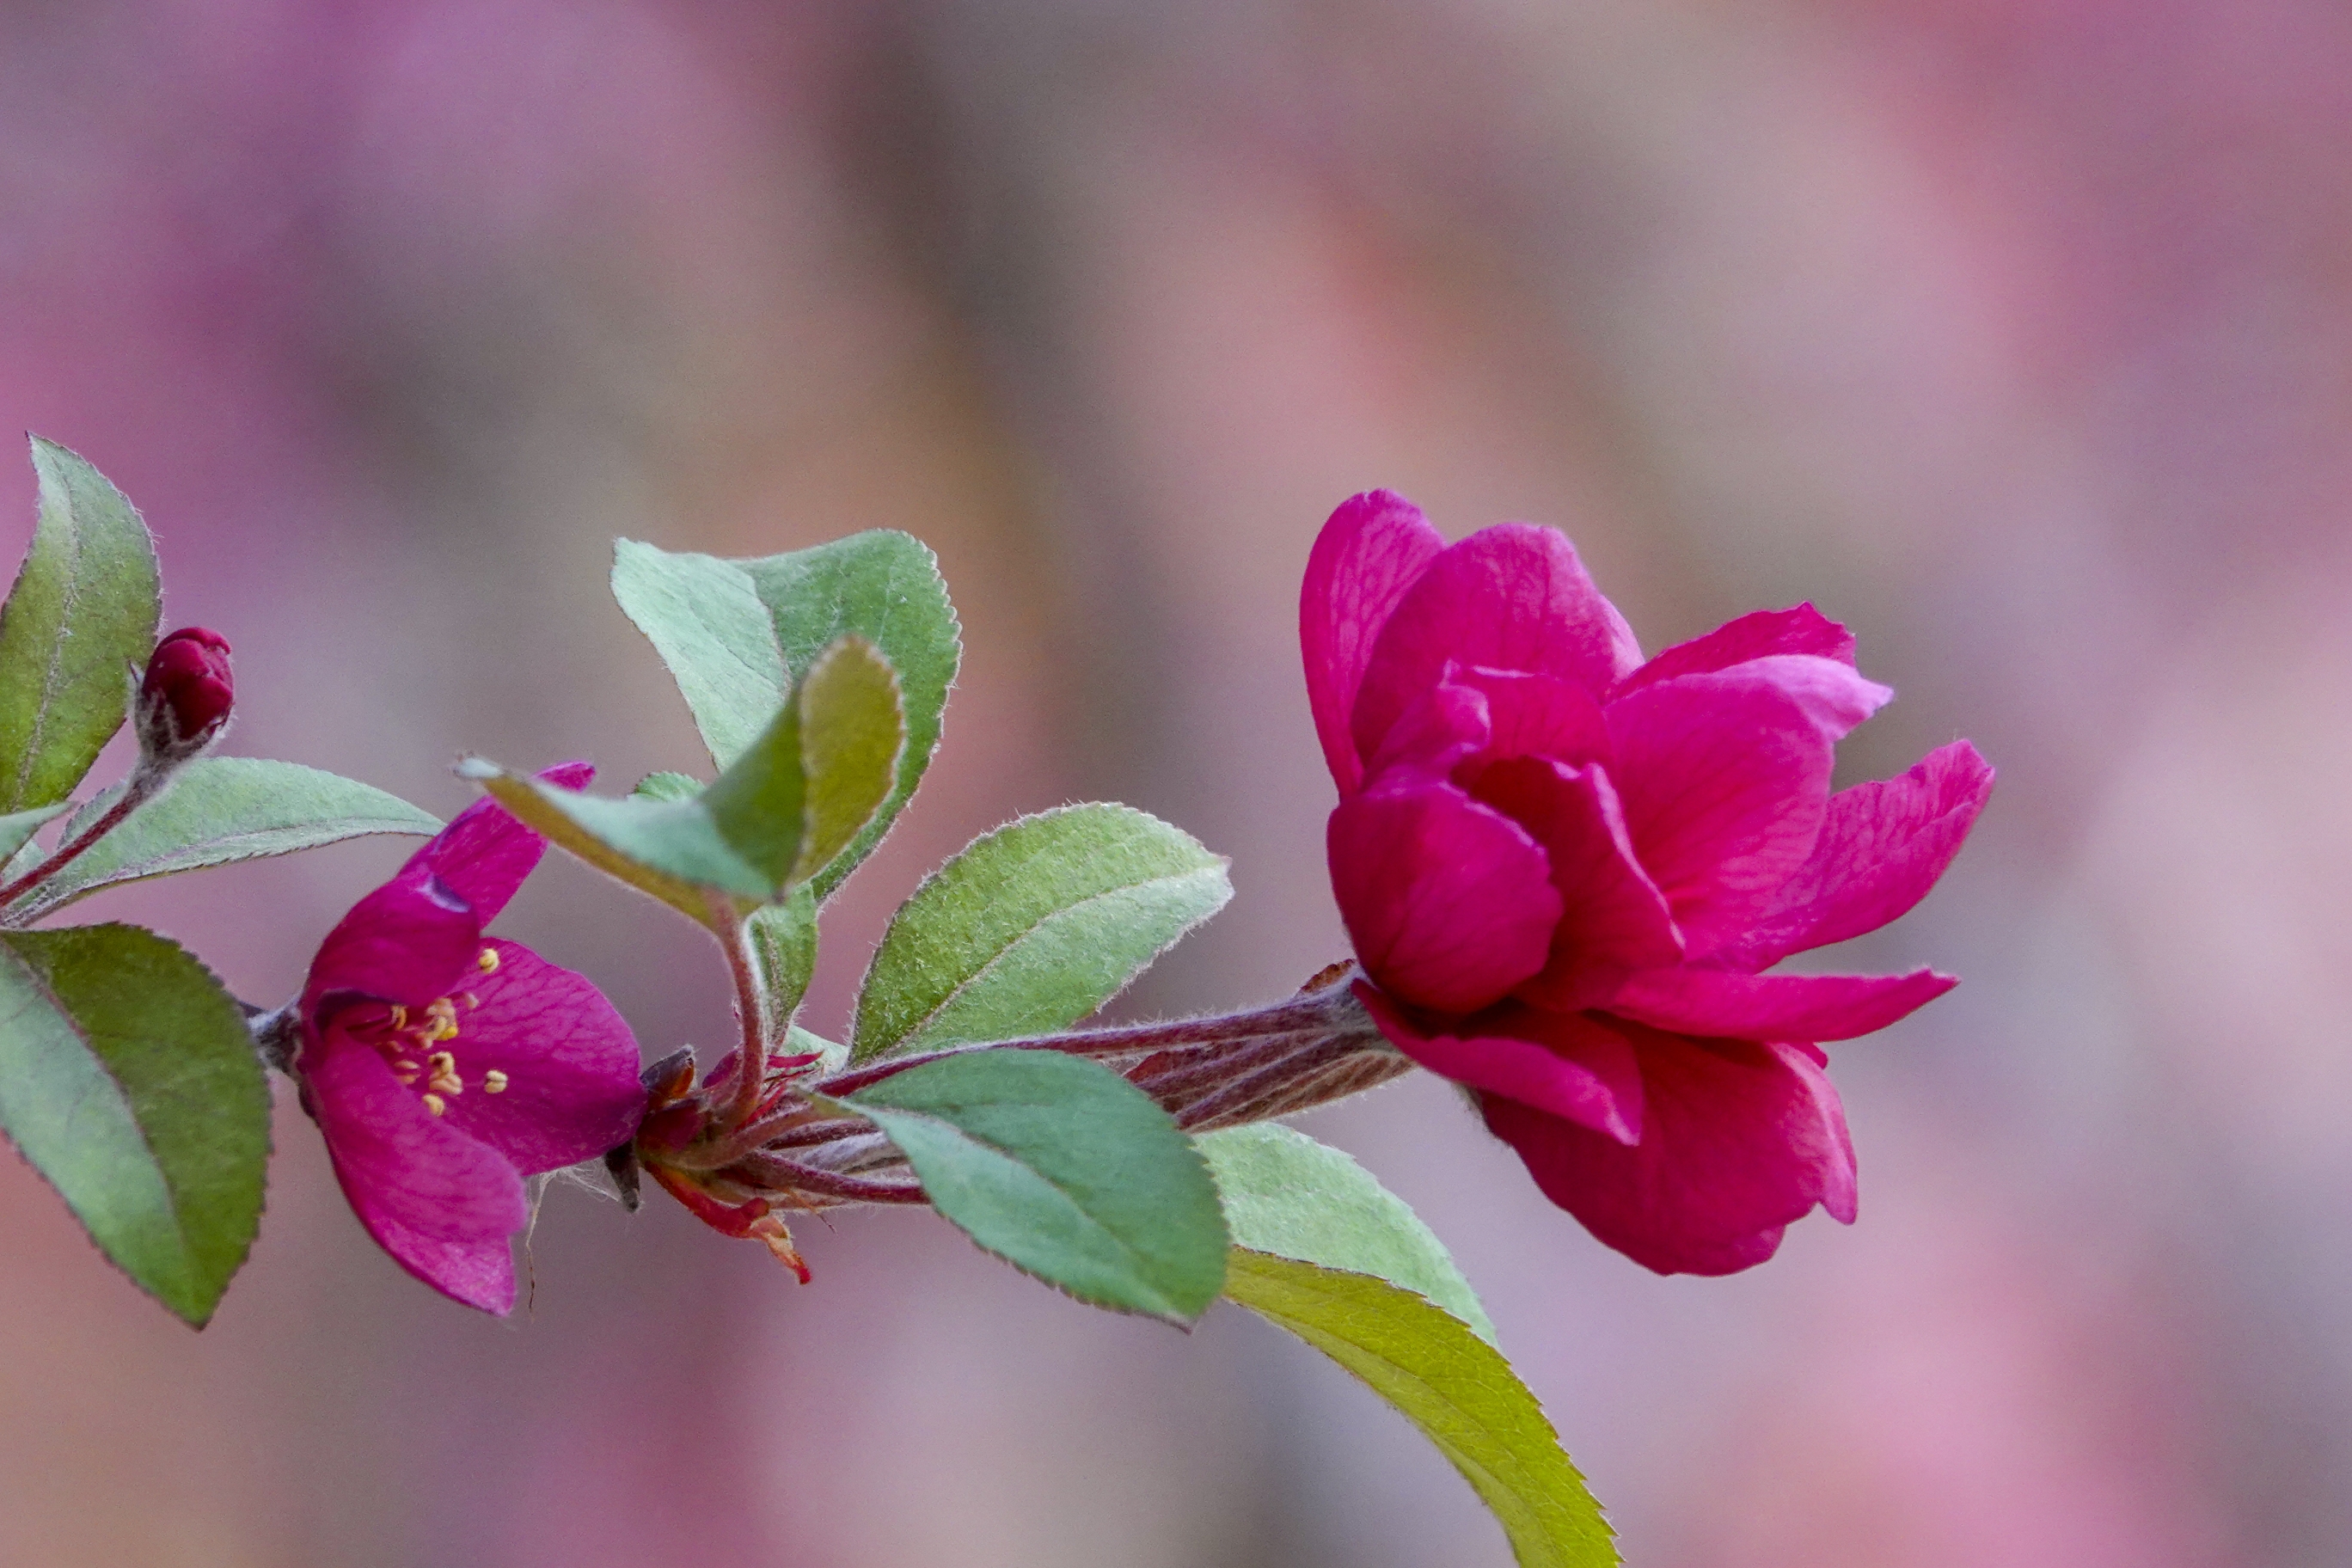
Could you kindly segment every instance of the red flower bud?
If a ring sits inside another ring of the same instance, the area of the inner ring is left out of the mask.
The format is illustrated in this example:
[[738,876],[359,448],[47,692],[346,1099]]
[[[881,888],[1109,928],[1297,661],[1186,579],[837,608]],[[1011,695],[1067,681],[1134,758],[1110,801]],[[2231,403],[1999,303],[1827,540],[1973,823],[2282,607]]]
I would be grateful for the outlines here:
[[229,643],[218,634],[199,626],[173,631],[158,644],[142,679],[138,710],[142,749],[152,755],[179,759],[192,754],[208,742],[230,717],[234,698]]

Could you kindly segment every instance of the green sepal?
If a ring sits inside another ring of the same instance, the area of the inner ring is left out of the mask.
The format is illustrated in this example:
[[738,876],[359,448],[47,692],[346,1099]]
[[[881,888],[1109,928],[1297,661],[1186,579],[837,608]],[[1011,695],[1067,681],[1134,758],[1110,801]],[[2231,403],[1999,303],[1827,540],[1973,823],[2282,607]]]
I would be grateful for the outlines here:
[[193,1326],[206,1322],[257,1234],[269,1150],[269,1093],[237,1003],[196,959],[168,940],[136,926],[108,925],[0,933],[0,1127],[68,1203],[103,1252],[137,1284]]
[[1500,1352],[1453,1313],[1384,1279],[1236,1247],[1232,1255],[1223,1293],[1336,1360],[1414,1424],[1469,1482],[1501,1525],[1521,1568],[1610,1568],[1620,1562],[1608,1524],[1538,1402]]
[[126,717],[133,679],[154,647],[161,606],[160,577],[151,538],[134,509],[93,467],[67,448],[34,437],[30,446],[39,489],[38,519],[31,544],[0,616],[0,812],[13,813],[61,801],[72,793]]
[[1175,826],[1129,806],[1089,803],[1019,819],[978,839],[925,880],[893,917],[860,989],[852,1043],[855,1060],[1063,1029],[1097,1010],[1184,933],[1223,907],[1232,895],[1225,860]]
[[984,1248],[1085,1302],[1190,1325],[1217,1296],[1224,1279],[1227,1230],[1207,1165],[1166,1112],[1117,1074],[1097,1063],[1055,1052],[1006,1049],[965,1053],[909,1068],[838,1102],[875,1121],[907,1156],[933,1206]]

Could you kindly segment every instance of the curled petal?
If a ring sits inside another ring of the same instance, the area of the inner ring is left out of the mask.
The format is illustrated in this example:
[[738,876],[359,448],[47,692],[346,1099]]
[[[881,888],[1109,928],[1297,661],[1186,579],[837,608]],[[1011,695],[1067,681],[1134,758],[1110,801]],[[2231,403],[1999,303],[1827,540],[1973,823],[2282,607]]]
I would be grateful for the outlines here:
[[1805,975],[1758,975],[1692,967],[1644,971],[1630,977],[1608,1001],[1608,1011],[1673,1032],[1743,1039],[1811,1042],[1853,1038],[1885,1027],[1952,988],[1958,980],[1924,969],[1899,976]]
[[1664,898],[1635,858],[1618,798],[1604,770],[1597,765],[1578,770],[1539,758],[1524,757],[1496,764],[1482,773],[1473,795],[1523,826],[1543,847],[1562,907],[1542,973],[1517,987],[1517,995],[1545,1006],[1569,1011],[1600,1004],[1634,970],[1681,963],[1682,942]]
[[1618,754],[1612,775],[1641,862],[1664,895],[1693,957],[1702,957],[1741,935],[1811,853],[1825,814],[1834,743],[1801,701],[1750,665],[1728,672],[1679,678],[1644,688],[1604,710]]
[[646,1106],[637,1047],[631,1030],[601,992],[583,976],[547,962],[520,943],[494,939],[483,945],[498,957],[496,969],[469,977],[455,1003],[457,1035],[439,1043],[464,1085],[462,1092],[447,1096],[446,1121],[502,1155],[524,1176],[553,1170],[598,1156],[627,1141]]
[[396,878],[363,897],[328,934],[314,960],[304,988],[303,1011],[307,1022],[314,1019],[319,1002],[338,993],[352,993],[418,1007],[445,993],[471,963],[478,949],[481,923],[475,912],[425,866],[414,859]]
[[1423,692],[1392,726],[1365,770],[1365,778],[1382,787],[1446,782],[1458,763],[1487,748],[1491,733],[1488,700],[1481,690],[1448,679]]
[[528,1217],[521,1180],[509,1161],[444,1119],[431,1116],[415,1090],[400,1083],[383,1057],[368,1045],[331,1037],[318,1052],[305,1054],[304,1077],[311,1105],[347,1198],[368,1232],[413,1275],[466,1304],[503,1314],[513,1303],[513,1278],[506,1240]]
[[1622,1024],[1633,1046],[1643,1079],[1644,1112],[1640,1142],[1632,1146],[1495,1093],[1482,1099],[1488,1127],[1516,1149],[1546,1196],[1578,1217],[1598,1239],[1659,1273],[1725,1274],[1759,1263],[1776,1249],[1783,1228],[1819,1204],[1848,1224],[1856,1213],[1853,1152],[1836,1092],[1813,1058],[1794,1047],[1696,1039]]
[[1612,695],[1621,696],[1660,680],[1723,669],[1759,658],[1789,654],[1811,655],[1853,667],[1855,642],[1844,626],[1822,617],[1809,602],[1785,610],[1759,611],[1739,617],[1703,636],[1664,650],[1626,677]]
[[1301,594],[1301,641],[1310,703],[1327,761],[1343,799],[1361,786],[1363,762],[1349,732],[1349,720],[1375,640],[1401,599],[1427,565],[1444,547],[1444,539],[1415,506],[1389,491],[1376,490],[1355,496],[1339,507],[1324,526],[1311,552]]
[[1766,967],[1790,953],[1845,940],[1874,931],[1906,913],[1923,898],[1955,857],[1992,789],[1995,770],[1964,740],[1937,750],[1897,779],[1859,785],[1831,796],[1815,850],[1747,933],[1716,955],[1717,961],[1748,971]]
[[1523,828],[1449,785],[1425,784],[1391,792],[1384,789],[1345,799],[1330,818],[1327,841],[1335,896],[1360,959],[1382,989],[1412,1005],[1452,1013],[1471,1013],[1498,999],[1543,967],[1561,906],[1543,852]]
[[[428,867],[455,895],[472,907],[479,925],[494,921],[542,858],[546,846],[542,837],[487,796],[469,805],[404,866],[403,872]],[[593,776],[593,764],[577,761],[545,769],[535,776],[541,781],[573,790],[584,788]]]
[[1480,531],[1447,548],[1430,562],[1399,603],[1373,646],[1349,721],[1360,752],[1370,755],[1415,696],[1442,679],[1446,663],[1543,674],[1575,682],[1598,696],[1639,662],[1638,648],[1622,616],[1594,585],[1567,538],[1553,529],[1505,523]]
[[1640,1139],[1643,1107],[1641,1079],[1632,1047],[1623,1035],[1581,1016],[1522,1007],[1499,1009],[1455,1033],[1425,1034],[1371,984],[1359,981],[1355,992],[1389,1041],[1420,1066],[1485,1093],[1502,1096],[1629,1145]]
[[1610,760],[1613,749],[1600,702],[1580,684],[1553,676],[1475,667],[1452,673],[1448,679],[1483,693],[1486,700],[1489,729],[1483,749],[1486,758],[1542,757],[1576,766]]

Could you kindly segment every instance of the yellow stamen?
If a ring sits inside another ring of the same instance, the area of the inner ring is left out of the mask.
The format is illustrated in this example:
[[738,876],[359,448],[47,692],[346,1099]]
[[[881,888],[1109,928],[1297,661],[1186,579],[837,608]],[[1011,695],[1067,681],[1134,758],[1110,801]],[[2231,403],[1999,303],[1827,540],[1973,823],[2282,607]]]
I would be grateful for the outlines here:
[[495,973],[499,966],[499,958],[496,950],[485,946],[478,952],[477,962],[478,970],[486,974]]
[[391,1008],[391,1027],[395,1031],[404,1030],[407,1026],[407,1010],[404,1005],[394,1004]]
[[485,1093],[495,1094],[503,1092],[509,1085],[509,1077],[503,1070],[490,1069],[485,1073],[483,1083]]
[[434,1053],[427,1060],[433,1073],[428,1084],[431,1089],[443,1094],[453,1095],[462,1094],[464,1088],[463,1079],[457,1075],[453,1053],[444,1051]]
[[428,1092],[422,1096],[422,1100],[430,1114],[436,1117],[441,1117],[445,1112],[446,1108],[446,1103],[439,1095]]

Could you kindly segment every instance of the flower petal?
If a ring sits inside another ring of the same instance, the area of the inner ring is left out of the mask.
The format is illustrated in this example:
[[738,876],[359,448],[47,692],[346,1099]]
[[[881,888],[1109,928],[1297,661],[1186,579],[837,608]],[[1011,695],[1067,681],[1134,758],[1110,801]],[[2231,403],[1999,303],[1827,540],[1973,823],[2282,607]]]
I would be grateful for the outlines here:
[[1444,540],[1415,506],[1391,492],[1377,489],[1349,499],[1328,520],[1310,553],[1301,594],[1301,641],[1310,703],[1328,763],[1343,799],[1360,787],[1364,768],[1348,725],[1375,640],[1400,600],[1433,558],[1444,549]]
[[1924,968],[1900,976],[1749,974],[1687,966],[1643,971],[1629,978],[1606,1005],[1611,1013],[1675,1032],[1739,1039],[1811,1042],[1853,1038],[1885,1027],[1952,988],[1958,980]]
[[1782,888],[1751,931],[1714,955],[1714,961],[1748,971],[1764,968],[1792,952],[1840,942],[1877,929],[1906,913],[1920,900],[1954,858],[1991,791],[1996,773],[1969,742],[1961,741],[1940,749],[1897,779],[1859,785],[1831,796],[1821,834],[1811,857]]
[[1640,1139],[1643,1115],[1642,1084],[1633,1048],[1623,1036],[1576,1014],[1551,1013],[1526,1007],[1504,1009],[1482,1018],[1475,1033],[1425,1035],[1370,982],[1358,981],[1354,991],[1384,1035],[1403,1055],[1443,1077],[1571,1121],[1629,1145]]
[[432,874],[430,868],[413,860],[394,879],[363,897],[328,934],[315,957],[305,984],[302,1008],[306,1022],[312,1022],[319,1001],[338,993],[353,993],[418,1007],[445,994],[470,964],[478,945],[480,921],[470,906]]
[[1783,1228],[1819,1203],[1842,1222],[1854,1217],[1855,1181],[1852,1149],[1836,1092],[1815,1060],[1796,1047],[1688,1038],[1626,1025],[1643,1079],[1644,1113],[1641,1140],[1633,1147],[1496,1093],[1481,1102],[1491,1131],[1515,1147],[1545,1195],[1578,1217],[1597,1238],[1659,1273],[1725,1274],[1759,1263],[1776,1249]]
[[1542,757],[1574,765],[1612,759],[1614,750],[1600,703],[1581,684],[1548,675],[1474,667],[1454,671],[1448,680],[1481,692],[1486,699],[1488,721],[1484,754],[1491,761],[1517,757]]
[[1699,957],[1740,936],[1811,854],[1825,815],[1834,742],[1811,709],[1758,660],[1728,671],[1677,678],[1644,688],[1604,709],[1618,756],[1611,772],[1640,861],[1664,895],[1693,957]]
[[1701,637],[1664,650],[1626,677],[1612,696],[1622,696],[1644,686],[1679,676],[1717,670],[1770,655],[1802,654],[1827,658],[1853,667],[1855,642],[1846,626],[1822,616],[1809,602],[1785,610],[1758,611],[1738,618]]
[[[404,873],[421,866],[429,868],[455,894],[472,907],[479,923],[486,926],[497,917],[537,865],[546,849],[545,840],[487,796],[466,807],[404,867]],[[584,788],[595,773],[592,763],[577,761],[545,769],[536,775],[539,781],[574,790]]]
[[1592,583],[1566,537],[1554,530],[1525,524],[1504,524],[1480,531],[1436,555],[1405,593],[1373,645],[1350,719],[1350,732],[1364,755],[1376,751],[1389,728],[1419,693],[1441,679],[1446,663],[1550,675],[1581,685],[1598,697],[1639,663],[1638,647],[1622,616]]
[[[646,1106],[637,1046],[627,1025],[591,981],[550,963],[519,943],[494,939],[484,945],[499,956],[496,970],[472,977],[457,1002],[457,1034],[436,1047],[449,1053],[465,1089],[446,1098],[446,1121],[506,1157],[523,1176],[554,1170],[601,1155],[629,1139]],[[492,1071],[504,1075],[497,1093],[488,1089]]]
[[391,1255],[417,1278],[465,1303],[502,1313],[511,1305],[514,1286],[506,1241],[529,1217],[520,1177],[509,1162],[449,1122],[428,1112],[415,1089],[402,1085],[373,1046],[330,1037],[322,1049],[304,1053],[303,1076],[308,1097],[345,1194],[361,1223]]
[[1615,791],[1601,766],[1574,769],[1536,756],[1496,763],[1481,773],[1472,795],[1523,826],[1543,847],[1562,904],[1543,972],[1517,986],[1516,995],[1548,1007],[1570,1011],[1601,1004],[1636,969],[1681,963],[1684,947],[1664,898],[1636,860]]
[[1450,785],[1424,784],[1362,794],[1343,801],[1328,821],[1328,847],[1335,896],[1360,961],[1381,987],[1409,1004],[1452,1013],[1471,1013],[1496,1000],[1543,967],[1561,907],[1543,852],[1524,829]]
[[1371,757],[1365,769],[1366,779],[1381,787],[1397,787],[1414,783],[1445,783],[1460,762],[1488,748],[1491,732],[1488,700],[1481,690],[1454,681],[1450,668],[1448,678],[1423,692],[1389,730],[1378,752]]

